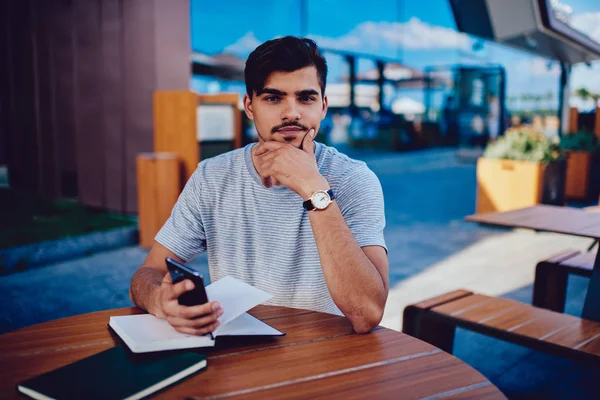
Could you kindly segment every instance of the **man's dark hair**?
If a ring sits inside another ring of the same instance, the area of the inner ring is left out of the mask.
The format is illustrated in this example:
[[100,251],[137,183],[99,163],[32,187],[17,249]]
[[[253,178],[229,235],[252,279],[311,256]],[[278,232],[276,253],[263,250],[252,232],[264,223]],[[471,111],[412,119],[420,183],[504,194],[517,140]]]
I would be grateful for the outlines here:
[[314,41],[310,39],[287,36],[281,38],[270,40],[257,47],[249,56],[246,62],[245,71],[245,81],[247,93],[252,99],[253,94],[261,95],[266,80],[271,73],[276,71],[291,72],[307,67],[312,66],[316,68],[322,95],[323,97],[325,91],[327,72],[327,64],[318,47]]

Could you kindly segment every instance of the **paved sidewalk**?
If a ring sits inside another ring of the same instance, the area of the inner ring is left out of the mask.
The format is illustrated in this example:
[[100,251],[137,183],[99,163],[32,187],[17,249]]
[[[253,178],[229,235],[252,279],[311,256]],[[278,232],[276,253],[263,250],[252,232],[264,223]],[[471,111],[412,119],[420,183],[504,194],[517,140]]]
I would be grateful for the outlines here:
[[[401,313],[406,304],[461,287],[493,295],[501,295],[530,303],[534,268],[537,261],[568,248],[585,249],[590,244],[589,240],[561,235],[484,227],[462,221],[463,216],[474,212],[475,196],[475,164],[458,161],[454,150],[432,150],[405,154],[355,154],[357,158],[364,159],[380,178],[385,195],[387,226],[385,233],[389,250],[391,289],[382,325],[394,329],[401,329]],[[145,257],[147,251],[134,247],[128,247],[0,278],[0,332],[56,318],[97,310],[129,306],[128,289],[130,278]],[[456,340],[455,354],[479,370],[511,398],[580,399],[600,398],[600,369],[573,363],[459,329]],[[587,281],[583,278],[573,278],[569,284],[567,312],[577,315],[581,312]],[[208,276],[206,254],[192,260],[192,265]]]

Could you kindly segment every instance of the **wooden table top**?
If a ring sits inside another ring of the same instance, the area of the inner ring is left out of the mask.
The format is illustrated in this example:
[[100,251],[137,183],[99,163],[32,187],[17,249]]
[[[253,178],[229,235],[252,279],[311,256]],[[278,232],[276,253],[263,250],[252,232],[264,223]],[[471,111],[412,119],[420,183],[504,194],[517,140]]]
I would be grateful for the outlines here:
[[588,211],[581,209],[567,207],[544,205],[538,205],[510,211],[489,213],[473,215],[465,217],[467,221],[499,226],[515,228],[527,228],[542,231],[553,232],[596,239],[600,239],[600,213]]
[[[257,306],[250,313],[277,329],[286,332],[286,336],[272,338],[217,338],[217,347],[197,349],[208,357],[208,366],[206,370],[157,394],[154,398],[164,399],[183,398],[292,398],[337,397],[352,398],[454,398],[505,399],[502,393],[481,374],[457,358],[411,336],[381,327],[368,334],[354,334],[347,318],[310,311],[269,306]],[[21,398],[16,389],[17,384],[29,378],[71,363],[119,344],[120,340],[107,326],[110,316],[140,314],[140,309],[131,307],[85,314],[43,323],[0,335],[0,398]]]
[[[473,215],[465,217],[466,221],[498,226],[514,228],[525,228],[537,230],[585,237],[600,240],[600,213],[598,212],[566,207],[545,205],[538,205],[525,208],[503,212],[498,212]],[[589,284],[582,314],[582,318],[600,321],[600,246],[595,256],[594,271]]]

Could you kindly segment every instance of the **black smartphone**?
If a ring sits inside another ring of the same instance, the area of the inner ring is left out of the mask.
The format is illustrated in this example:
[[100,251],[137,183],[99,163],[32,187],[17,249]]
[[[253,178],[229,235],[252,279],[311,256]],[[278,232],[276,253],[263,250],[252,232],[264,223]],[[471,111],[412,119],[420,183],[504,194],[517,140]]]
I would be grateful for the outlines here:
[[204,284],[203,277],[201,273],[189,267],[170,258],[166,258],[166,264],[173,282],[175,284],[187,279],[191,280],[195,286],[193,290],[183,293],[178,299],[179,305],[190,306],[203,304],[208,302],[208,299]]

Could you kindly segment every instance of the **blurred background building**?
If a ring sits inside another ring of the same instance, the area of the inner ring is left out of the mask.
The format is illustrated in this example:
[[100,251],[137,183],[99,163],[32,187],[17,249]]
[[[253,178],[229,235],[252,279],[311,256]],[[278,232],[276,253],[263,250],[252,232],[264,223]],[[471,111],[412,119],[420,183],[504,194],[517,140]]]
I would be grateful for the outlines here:
[[[187,89],[208,94],[232,92],[244,95],[243,71],[246,57],[260,43],[279,36],[292,35],[312,37],[324,51],[329,67],[327,91],[331,108],[317,139],[342,149],[359,148],[399,151],[438,146],[481,147],[504,132],[509,125],[532,124],[550,137],[561,132],[561,116],[570,104],[578,107],[583,114],[594,109],[600,92],[600,44],[600,4],[595,0],[430,0],[426,1],[382,0],[374,4],[358,0],[279,0],[214,2],[205,0],[28,0],[3,1],[1,6],[0,75],[0,165],[4,165],[11,187],[51,197],[75,197],[87,205],[124,212],[136,212],[135,155],[153,149],[153,91]],[[244,144],[257,138],[252,124],[244,117],[241,127]]]

